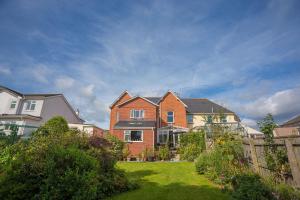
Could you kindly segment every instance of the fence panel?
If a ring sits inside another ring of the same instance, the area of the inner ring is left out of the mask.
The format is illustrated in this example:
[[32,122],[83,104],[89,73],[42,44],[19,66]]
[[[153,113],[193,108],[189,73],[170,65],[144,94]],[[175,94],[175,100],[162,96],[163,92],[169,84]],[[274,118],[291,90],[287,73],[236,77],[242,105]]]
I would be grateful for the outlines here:
[[[286,181],[287,183],[300,188],[300,136],[291,136],[289,137],[279,137],[274,139],[274,144],[279,148],[284,148],[286,149],[290,167],[291,169],[291,174],[286,176]],[[243,140],[244,154],[247,159],[250,166],[258,173],[263,176],[269,176],[273,172],[268,169],[265,159],[265,148],[266,144],[263,139],[259,138],[255,139],[249,138],[244,138]]]

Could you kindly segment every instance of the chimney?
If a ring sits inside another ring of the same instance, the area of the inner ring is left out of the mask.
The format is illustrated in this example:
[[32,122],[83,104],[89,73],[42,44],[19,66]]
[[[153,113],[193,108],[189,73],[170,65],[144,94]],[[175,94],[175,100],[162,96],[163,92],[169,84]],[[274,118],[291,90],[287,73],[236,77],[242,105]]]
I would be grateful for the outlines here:
[[76,110],[76,114],[79,116],[80,113],[78,107]]

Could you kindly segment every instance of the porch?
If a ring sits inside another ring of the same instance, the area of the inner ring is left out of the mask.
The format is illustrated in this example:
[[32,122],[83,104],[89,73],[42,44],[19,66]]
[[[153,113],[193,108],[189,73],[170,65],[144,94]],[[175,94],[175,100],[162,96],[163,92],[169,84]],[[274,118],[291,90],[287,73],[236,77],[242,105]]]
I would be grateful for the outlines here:
[[157,129],[157,144],[160,145],[169,145],[169,147],[175,149],[179,147],[180,143],[180,136],[183,134],[188,132],[189,130],[189,129],[184,127],[174,126],[169,125],[169,126],[162,127]]

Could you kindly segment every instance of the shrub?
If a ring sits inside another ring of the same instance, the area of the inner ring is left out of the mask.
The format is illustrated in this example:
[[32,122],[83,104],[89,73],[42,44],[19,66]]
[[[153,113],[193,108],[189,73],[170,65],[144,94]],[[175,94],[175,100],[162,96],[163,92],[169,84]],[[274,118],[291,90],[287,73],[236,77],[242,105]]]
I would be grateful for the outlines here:
[[207,172],[209,164],[208,161],[209,163],[209,159],[208,154],[204,153],[202,153],[197,159],[195,162],[196,167],[196,171],[200,174],[205,174]]
[[288,184],[280,183],[282,184],[277,184],[274,188],[274,192],[276,193],[278,200],[300,200],[300,191],[295,189],[290,186],[286,185]]
[[45,178],[43,179],[43,183],[41,187],[40,198],[45,199],[70,199],[74,197],[77,199],[95,199],[97,196],[97,185],[99,185],[99,180],[97,172],[98,168],[100,167],[96,159],[85,152],[80,150],[76,148],[70,147],[66,149],[60,146],[50,149],[47,155],[44,172]]
[[204,132],[189,132],[191,133],[184,134],[181,136],[180,141],[180,149],[179,147],[180,158],[183,160],[194,161],[205,148],[205,143]]
[[170,154],[169,149],[167,145],[159,147],[158,155],[159,159],[165,161],[165,160],[169,160],[170,156]]
[[240,140],[234,137],[231,133],[227,133],[215,139],[214,148],[208,152],[200,155],[195,163],[197,173],[205,173],[208,177],[210,179],[219,184],[230,184],[231,177],[244,171],[245,167],[243,160],[243,153],[242,144]]
[[50,134],[54,135],[55,134],[63,134],[68,131],[69,131],[69,129],[67,121],[61,116],[58,116],[54,117],[49,120],[34,133],[32,134],[41,134],[45,135]]
[[[5,148],[5,151],[0,152],[0,195],[2,199],[102,199],[110,195],[133,188],[126,178],[123,172],[115,169],[116,158],[111,147],[109,142],[102,139],[96,138],[88,139],[84,134],[77,131],[67,131],[63,133],[59,133],[50,131],[45,132],[40,131],[28,140],[22,140],[12,145]],[[40,130],[53,130],[55,129],[42,127]]]
[[248,200],[269,199],[273,199],[273,197],[271,193],[266,186],[261,180],[259,176],[255,174],[242,174],[235,176],[232,181],[233,192],[232,194],[233,198],[240,200]]
[[131,153],[129,149],[128,145],[124,145],[126,146],[124,147],[122,152],[123,154],[123,159],[127,159],[130,155]]
[[115,136],[110,134],[107,134],[105,138],[111,143],[112,147],[111,149],[113,154],[116,158],[118,160],[122,160],[123,156],[124,142],[120,140]]
[[269,188],[272,192],[276,198],[276,199],[281,200],[300,200],[300,191],[284,183],[276,183],[272,177],[270,177],[265,179],[264,178],[264,182]]

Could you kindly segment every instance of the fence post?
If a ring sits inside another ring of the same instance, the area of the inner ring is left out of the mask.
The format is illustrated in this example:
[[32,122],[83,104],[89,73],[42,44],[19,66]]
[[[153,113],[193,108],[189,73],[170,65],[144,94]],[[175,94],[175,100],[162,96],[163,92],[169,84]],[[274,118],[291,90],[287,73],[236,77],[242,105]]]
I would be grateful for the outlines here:
[[295,152],[294,152],[292,143],[290,139],[284,139],[287,151],[288,158],[292,174],[294,182],[298,188],[299,186],[300,188],[300,168],[296,158]]
[[258,162],[256,150],[253,139],[249,138],[250,149],[251,151],[251,155],[253,163],[253,165],[255,172],[260,173],[260,171]]

